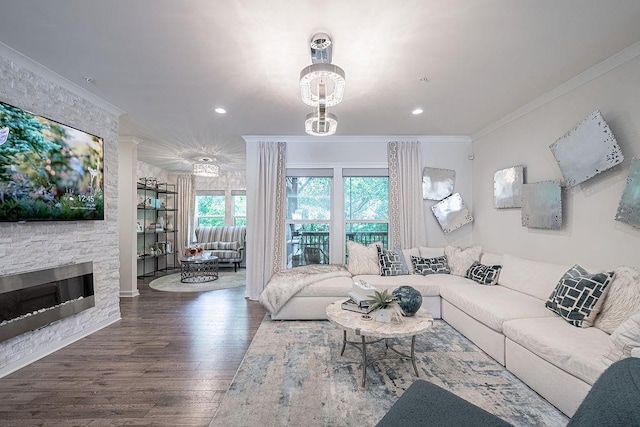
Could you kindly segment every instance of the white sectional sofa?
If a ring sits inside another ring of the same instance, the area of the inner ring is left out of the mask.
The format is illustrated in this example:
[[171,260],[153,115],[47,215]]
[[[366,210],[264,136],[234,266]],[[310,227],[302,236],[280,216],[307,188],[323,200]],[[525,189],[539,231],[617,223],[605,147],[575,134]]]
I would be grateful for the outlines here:
[[[568,416],[572,416],[596,380],[611,362],[606,358],[611,350],[612,341],[609,334],[595,327],[581,328],[572,325],[545,307],[545,303],[561,278],[572,266],[531,261],[508,255],[483,254],[480,263],[487,265],[502,264],[498,285],[484,286],[464,277],[448,274],[383,276],[377,275],[356,275],[352,277],[337,277],[310,284],[295,295],[276,313],[270,314],[274,320],[300,319],[305,320],[326,319],[325,309],[328,304],[346,296],[354,280],[363,280],[379,289],[392,290],[401,285],[410,285],[422,293],[424,307],[436,318],[441,318],[459,331]],[[425,257],[444,255],[444,248],[415,248],[404,251],[407,261],[413,255]],[[640,323],[640,313],[632,317]],[[632,355],[637,356],[640,349],[635,348]]]

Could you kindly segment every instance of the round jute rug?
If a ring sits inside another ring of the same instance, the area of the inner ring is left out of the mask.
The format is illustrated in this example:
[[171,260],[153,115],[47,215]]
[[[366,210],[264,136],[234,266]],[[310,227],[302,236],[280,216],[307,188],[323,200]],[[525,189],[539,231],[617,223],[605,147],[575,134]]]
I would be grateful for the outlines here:
[[180,273],[163,276],[150,282],[149,286],[153,289],[161,291],[174,292],[199,292],[226,289],[245,286],[246,282],[246,269],[240,269],[236,272],[230,271],[220,271],[218,279],[214,281],[201,283],[180,283]]

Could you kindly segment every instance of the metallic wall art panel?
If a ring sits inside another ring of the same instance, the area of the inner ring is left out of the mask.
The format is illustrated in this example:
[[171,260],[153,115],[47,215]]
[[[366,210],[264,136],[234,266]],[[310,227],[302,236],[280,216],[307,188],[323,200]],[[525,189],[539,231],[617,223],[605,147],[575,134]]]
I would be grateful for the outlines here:
[[522,165],[515,166],[496,171],[494,175],[494,204],[495,208],[520,208],[522,205],[522,186],[524,182],[524,166]]
[[455,180],[455,170],[437,168],[425,167],[423,170],[422,187],[423,185],[423,199],[428,200],[434,200],[439,201],[449,196],[453,193]]
[[596,110],[550,146],[552,152],[557,162],[568,187],[572,187],[585,181],[602,172],[607,170],[620,163],[624,160],[622,152],[612,132],[599,111]]
[[561,186],[559,180],[553,180],[527,184],[523,184],[522,188],[523,192],[521,217],[522,215],[522,225],[530,228],[549,229],[560,229],[562,226],[562,211]]
[[631,162],[629,173],[623,193],[619,205],[615,219],[635,227],[640,228],[640,158],[634,158]]
[[473,220],[471,213],[466,206],[459,193],[455,193],[432,206],[431,208],[435,216],[446,235],[468,223],[472,222]]

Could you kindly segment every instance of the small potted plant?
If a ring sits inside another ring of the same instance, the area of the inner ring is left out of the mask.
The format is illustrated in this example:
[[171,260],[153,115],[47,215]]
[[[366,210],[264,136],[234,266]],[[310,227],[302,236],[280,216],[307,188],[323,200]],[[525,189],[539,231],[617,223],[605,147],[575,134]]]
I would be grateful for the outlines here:
[[374,317],[376,321],[387,323],[391,322],[392,318],[402,320],[403,311],[399,305],[396,297],[391,294],[390,295],[386,289],[381,292],[376,291],[372,299],[373,301],[372,308],[373,306]]

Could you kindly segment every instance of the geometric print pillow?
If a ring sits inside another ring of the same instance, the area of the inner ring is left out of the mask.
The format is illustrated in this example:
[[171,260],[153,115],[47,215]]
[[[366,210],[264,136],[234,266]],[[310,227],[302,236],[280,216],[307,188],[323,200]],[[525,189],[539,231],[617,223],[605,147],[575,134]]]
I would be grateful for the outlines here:
[[443,256],[431,258],[424,258],[413,256],[411,256],[411,261],[414,267],[415,274],[427,275],[432,274],[450,274],[450,266],[449,268],[447,257]]
[[392,276],[405,275],[409,274],[408,268],[405,262],[404,254],[401,249],[387,250],[379,246],[377,246],[380,269],[380,276]]
[[498,265],[487,266],[475,261],[472,265],[467,271],[465,277],[475,281],[476,282],[483,285],[497,285],[498,279],[502,266]]
[[608,286],[615,276],[615,272],[610,272],[590,274],[578,264],[564,274],[546,302],[545,307],[558,314],[574,326],[584,328],[591,327],[600,309],[608,290]]

